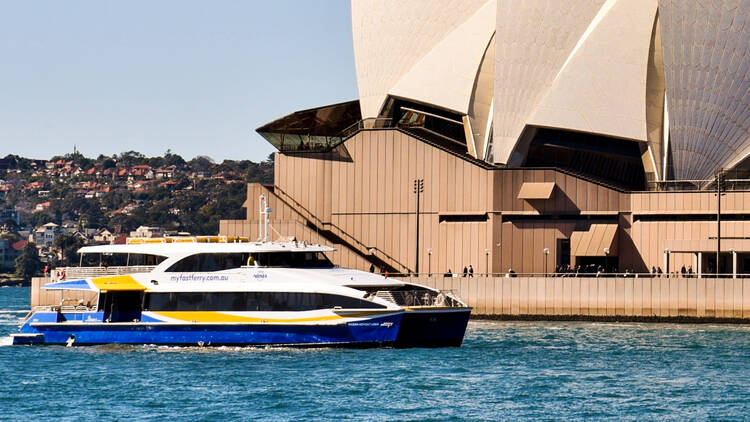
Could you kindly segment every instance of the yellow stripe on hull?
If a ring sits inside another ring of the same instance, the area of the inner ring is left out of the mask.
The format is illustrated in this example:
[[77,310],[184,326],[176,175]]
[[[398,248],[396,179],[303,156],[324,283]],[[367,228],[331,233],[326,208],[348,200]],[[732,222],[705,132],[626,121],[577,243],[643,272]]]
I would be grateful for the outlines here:
[[169,311],[155,312],[151,311],[153,315],[187,322],[206,323],[229,323],[234,322],[257,323],[290,323],[313,322],[319,322],[337,320],[348,318],[357,318],[385,314],[382,312],[359,312],[347,313],[344,315],[331,315],[300,318],[265,318],[242,316],[213,311]]

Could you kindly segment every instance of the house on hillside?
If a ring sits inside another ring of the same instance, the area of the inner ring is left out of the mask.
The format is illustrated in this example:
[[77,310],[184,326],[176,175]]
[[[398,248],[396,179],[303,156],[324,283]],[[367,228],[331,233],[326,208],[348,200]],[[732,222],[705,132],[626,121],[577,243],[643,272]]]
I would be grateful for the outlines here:
[[51,206],[51,202],[50,201],[46,201],[36,205],[34,209],[35,212],[41,212],[46,210]]
[[143,165],[135,165],[130,168],[130,175],[137,177],[141,177],[149,180],[154,178],[154,173],[150,165],[141,164]]
[[42,248],[42,247],[47,248],[53,247],[55,240],[61,233],[60,226],[54,223],[50,222],[35,229],[31,235],[29,240],[37,245],[37,247]]
[[15,260],[21,252],[13,248],[13,244],[6,239],[0,239],[0,271],[13,271],[15,264]]
[[167,181],[159,183],[159,187],[164,187],[171,190],[175,188],[178,183],[177,181],[173,180],[167,180]]
[[112,215],[122,214],[127,215],[131,215],[132,212],[140,206],[136,203],[130,203],[125,206],[119,209],[115,210],[110,213]]
[[174,177],[175,177],[176,170],[176,166],[172,165],[168,166],[157,169],[155,173],[155,177],[160,180],[163,179],[170,179]]
[[34,181],[25,185],[22,189],[24,191],[37,191],[44,188],[45,187],[43,182],[39,181]]
[[113,233],[106,229],[101,229],[98,233],[94,235],[93,240],[97,243],[107,244],[111,244],[115,241],[116,237]]
[[140,226],[134,231],[130,231],[130,238],[154,238],[163,237],[164,233],[164,229],[160,227],[152,226]]

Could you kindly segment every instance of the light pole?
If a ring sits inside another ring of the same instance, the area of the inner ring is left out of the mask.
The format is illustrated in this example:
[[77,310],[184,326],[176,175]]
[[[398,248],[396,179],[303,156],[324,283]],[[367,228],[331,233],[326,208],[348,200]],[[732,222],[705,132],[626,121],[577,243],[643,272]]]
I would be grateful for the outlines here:
[[608,270],[608,256],[610,252],[610,248],[607,247],[602,249],[605,255],[605,267],[604,272],[606,273],[610,272]]
[[431,275],[431,263],[432,249],[430,248],[427,249],[428,259],[428,277],[432,276]]
[[669,248],[665,248],[664,250],[665,256],[665,273],[669,278],[669,266],[670,262],[669,258],[670,250]]
[[486,260],[486,269],[487,275],[489,278],[490,273],[489,262],[490,249],[485,248]]
[[414,179],[413,184],[413,192],[417,195],[416,212],[416,252],[415,271],[418,276],[419,272],[419,255],[420,251],[419,246],[419,225],[420,221],[419,217],[420,211],[420,197],[424,190],[424,179]]
[[547,274],[547,262],[550,251],[549,248],[545,248],[544,247],[543,252],[545,256],[544,261],[544,268],[545,278]]

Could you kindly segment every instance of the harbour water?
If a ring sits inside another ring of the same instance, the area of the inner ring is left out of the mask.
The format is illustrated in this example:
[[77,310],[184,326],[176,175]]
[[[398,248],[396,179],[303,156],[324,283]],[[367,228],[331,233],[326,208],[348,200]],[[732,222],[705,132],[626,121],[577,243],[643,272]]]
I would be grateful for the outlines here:
[[621,420],[745,419],[750,412],[750,326],[739,325],[677,325],[614,323],[512,322],[471,321],[463,347],[439,349],[331,349],[155,347],[151,346],[41,347],[9,347],[9,336],[29,308],[29,288],[2,288],[0,296],[0,420],[148,420],[183,419],[212,421],[261,419],[284,420],[329,419],[390,420],[606,419]]

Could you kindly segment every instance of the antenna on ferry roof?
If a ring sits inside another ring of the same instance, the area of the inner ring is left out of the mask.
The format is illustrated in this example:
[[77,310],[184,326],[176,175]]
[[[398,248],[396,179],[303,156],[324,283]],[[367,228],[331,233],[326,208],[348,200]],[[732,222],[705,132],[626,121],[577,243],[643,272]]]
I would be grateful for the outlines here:
[[268,207],[266,196],[262,193],[259,197],[259,237],[259,241],[268,242],[268,237],[269,217],[272,211],[272,207]]

